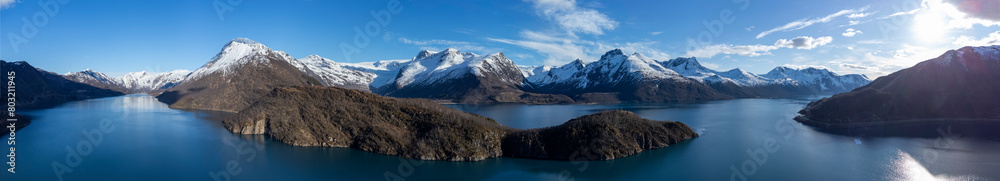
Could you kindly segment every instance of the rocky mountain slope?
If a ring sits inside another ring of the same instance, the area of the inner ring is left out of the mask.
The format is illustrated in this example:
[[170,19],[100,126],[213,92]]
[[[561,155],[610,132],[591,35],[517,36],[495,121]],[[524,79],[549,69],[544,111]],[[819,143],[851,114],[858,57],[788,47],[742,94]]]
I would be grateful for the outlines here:
[[[13,71],[16,109],[21,110],[50,108],[66,102],[95,98],[107,97],[124,95],[120,92],[96,87],[68,80],[58,74],[38,69],[23,61],[13,62],[8,62],[0,60],[0,70],[5,74]],[[4,82],[8,82],[10,75],[7,75]],[[4,95],[7,95],[9,89],[4,89]]]
[[303,67],[302,63],[296,60],[284,52],[272,50],[264,45],[245,38],[239,38],[231,41],[208,63],[188,75],[186,79],[161,94],[157,95],[157,99],[170,105],[171,108],[194,109],[236,112],[250,105],[263,95],[278,87],[298,85],[321,85],[322,83],[313,78],[317,75],[311,71],[303,72],[298,67]]
[[[557,127],[527,130],[519,130],[503,126],[491,119],[453,109],[422,99],[389,98],[366,92],[332,87],[302,86],[276,88],[256,103],[224,121],[224,125],[232,132],[244,134],[264,134],[282,142],[298,146],[349,147],[366,151],[415,159],[431,160],[474,161],[501,156],[546,159],[571,160],[606,160],[632,155],[644,150],[659,148],[699,136],[686,125],[676,122],[647,120],[625,111],[607,112],[575,119]],[[581,154],[573,154],[576,149],[589,151]]]
[[840,94],[813,102],[800,111],[801,115],[795,119],[805,124],[823,127],[839,128],[896,125],[926,122],[979,121],[1000,122],[1000,69],[1000,46],[989,46],[985,47],[966,47],[956,50],[951,50],[936,58],[924,61],[914,66],[877,79],[872,83],[849,92]]

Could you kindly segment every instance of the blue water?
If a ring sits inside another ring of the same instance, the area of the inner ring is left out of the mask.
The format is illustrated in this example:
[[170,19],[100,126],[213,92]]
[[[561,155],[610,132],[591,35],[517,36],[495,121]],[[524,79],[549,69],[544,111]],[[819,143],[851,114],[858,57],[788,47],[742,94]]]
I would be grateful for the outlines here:
[[747,99],[690,103],[599,105],[494,105],[490,106],[448,105],[459,109],[493,118],[502,124],[517,128],[536,128],[557,125],[575,117],[611,109],[630,110],[648,119],[682,121],[700,133],[701,137],[668,147],[614,160],[580,162],[498,158],[477,162],[422,161],[403,159],[344,148],[292,147],[261,136],[234,135],[224,129],[218,120],[226,114],[220,113],[174,110],[144,94],[72,102],[53,109],[25,112],[35,118],[31,125],[16,133],[16,174],[0,173],[0,180],[68,180],[212,180],[229,178],[234,180],[520,180],[743,180],[882,180],[942,179],[947,180],[1000,180],[1000,142],[963,136],[961,128],[952,128],[951,133],[941,136],[924,138],[849,136],[820,132],[791,120],[809,100],[763,99]]

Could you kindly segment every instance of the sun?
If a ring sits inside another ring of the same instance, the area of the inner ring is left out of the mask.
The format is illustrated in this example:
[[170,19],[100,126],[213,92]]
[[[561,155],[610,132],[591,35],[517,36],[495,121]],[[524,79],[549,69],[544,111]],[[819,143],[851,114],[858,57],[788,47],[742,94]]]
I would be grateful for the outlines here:
[[948,28],[947,16],[945,14],[933,11],[925,11],[914,16],[912,30],[914,34],[915,38],[925,42],[937,42],[943,40],[947,32]]

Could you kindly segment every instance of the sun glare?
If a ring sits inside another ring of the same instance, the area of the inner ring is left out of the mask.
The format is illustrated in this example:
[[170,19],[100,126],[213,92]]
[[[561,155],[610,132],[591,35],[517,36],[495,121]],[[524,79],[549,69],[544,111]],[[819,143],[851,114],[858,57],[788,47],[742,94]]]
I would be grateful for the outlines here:
[[937,12],[932,10],[923,12],[914,16],[912,29],[914,34],[915,38],[925,42],[937,42],[943,40],[948,29],[947,16],[943,13]]

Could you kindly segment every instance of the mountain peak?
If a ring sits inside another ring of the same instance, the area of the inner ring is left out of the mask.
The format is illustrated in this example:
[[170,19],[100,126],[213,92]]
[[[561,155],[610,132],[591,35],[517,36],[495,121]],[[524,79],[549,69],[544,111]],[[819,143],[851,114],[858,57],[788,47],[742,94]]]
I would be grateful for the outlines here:
[[423,59],[428,57],[436,53],[428,50],[423,50],[418,53],[418,55],[414,58],[419,59]]
[[[619,49],[615,49],[607,52],[601,57],[601,60],[607,60],[611,59],[615,57],[623,57],[624,55],[624,53]],[[620,58],[623,59],[625,58]]]
[[238,38],[232,39],[229,44],[236,43],[251,45],[257,45],[261,44],[257,42],[247,38],[240,37]]
[[604,56],[613,55],[624,55],[623,51],[620,49],[612,49],[614,50],[607,51],[604,55]]
[[686,65],[698,67],[702,67],[702,66],[695,57],[691,57],[687,58],[683,57],[679,57],[668,61],[671,68],[672,67],[677,67],[682,65]]
[[318,55],[312,54],[314,55],[310,55],[304,58],[300,59],[302,61],[318,61],[326,59]]

